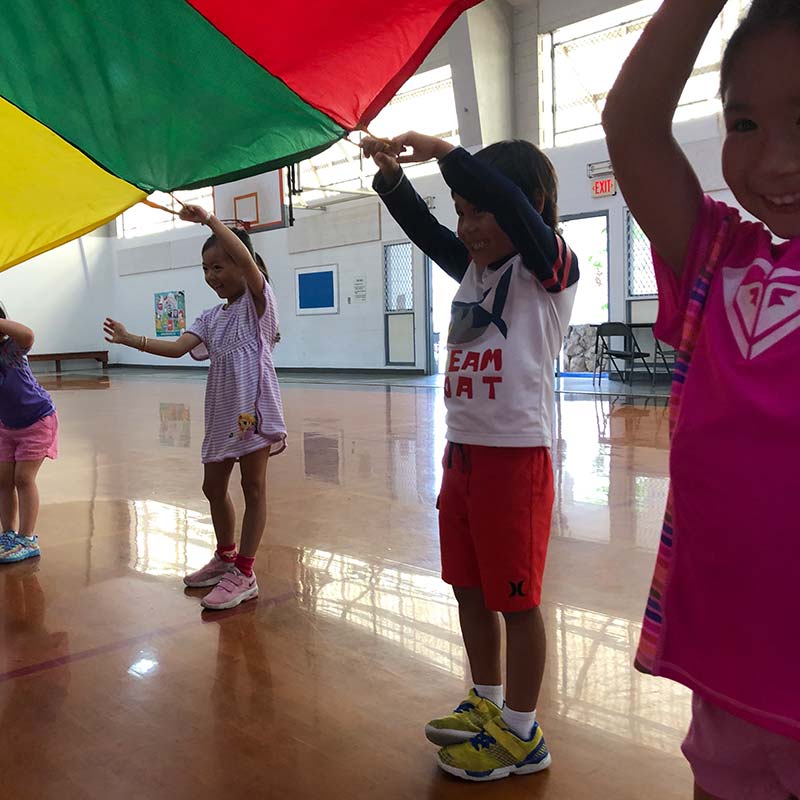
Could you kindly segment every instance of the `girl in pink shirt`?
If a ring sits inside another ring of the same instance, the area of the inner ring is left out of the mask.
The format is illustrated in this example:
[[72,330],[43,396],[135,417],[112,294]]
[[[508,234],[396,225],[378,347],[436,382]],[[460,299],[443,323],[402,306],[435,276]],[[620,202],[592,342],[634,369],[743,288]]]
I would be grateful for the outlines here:
[[795,0],[756,0],[728,45],[722,64],[721,94],[727,133],[722,154],[723,174],[738,203],[761,222],[744,222],[736,210],[705,196],[690,164],[671,134],[673,114],[705,37],[725,4],[724,0],[665,0],[627,61],[607,102],[603,119],[615,172],[632,212],[652,242],[660,297],[656,335],[678,349],[671,405],[671,488],[654,578],[647,606],[637,660],[639,669],[679,681],[694,691],[692,726],[683,748],[695,774],[695,798],[734,800],[783,800],[800,794],[800,598],[800,525],[798,521],[800,429],[800,4]]
[[[202,263],[206,282],[225,302],[205,311],[177,341],[166,342],[130,334],[122,323],[107,318],[105,325],[107,340],[161,356],[177,358],[191,352],[198,360],[211,359],[205,399],[205,435],[202,448],[204,471],[203,491],[208,499],[218,547],[209,564],[183,578],[188,587],[214,587],[201,602],[206,609],[228,609],[259,595],[253,566],[266,522],[266,473],[268,457],[284,450],[286,433],[279,387],[271,355],[277,338],[278,324],[276,300],[245,231],[230,228],[199,206],[187,205],[181,210],[181,219],[207,224],[213,233],[202,248]],[[227,489],[235,462],[239,461],[245,507],[239,552],[235,543],[235,512]]]

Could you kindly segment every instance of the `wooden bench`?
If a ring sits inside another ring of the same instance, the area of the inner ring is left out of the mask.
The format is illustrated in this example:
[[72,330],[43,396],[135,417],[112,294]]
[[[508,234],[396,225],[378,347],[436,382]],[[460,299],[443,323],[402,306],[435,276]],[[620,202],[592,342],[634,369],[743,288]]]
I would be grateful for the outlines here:
[[61,374],[61,362],[65,360],[95,360],[102,364],[103,369],[107,368],[108,364],[108,350],[102,351],[69,352],[59,353],[52,353],[48,354],[42,353],[28,354],[28,360],[32,362],[37,361],[54,361],[56,366],[56,373]]

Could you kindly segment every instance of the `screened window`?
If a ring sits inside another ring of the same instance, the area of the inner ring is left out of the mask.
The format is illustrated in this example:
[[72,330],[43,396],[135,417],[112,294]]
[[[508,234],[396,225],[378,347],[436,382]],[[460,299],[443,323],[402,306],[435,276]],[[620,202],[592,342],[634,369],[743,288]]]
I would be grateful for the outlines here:
[[650,242],[629,210],[626,209],[625,215],[626,219],[627,288],[628,298],[649,297],[657,295],[657,288],[651,250]]
[[[542,97],[552,97],[552,113],[542,117],[543,141],[557,147],[602,138],[601,115],[608,94],[625,60],[652,16],[661,4],[661,0],[642,0],[617,10],[559,29],[544,37],[542,51],[545,58],[550,53],[551,69],[541,70],[545,84],[541,87]],[[719,111],[718,91],[721,56],[726,42],[750,4],[750,0],[731,0],[708,35],[680,101],[675,121],[710,115]]]
[[385,313],[397,312],[414,310],[413,286],[413,254],[411,242],[384,245],[384,293]]
[[[169,231],[179,228],[192,226],[192,223],[182,221],[175,215],[148,206],[140,203],[123,213],[119,219],[118,226],[118,237],[123,238],[131,238]],[[173,192],[174,196],[185,203],[198,204],[210,212],[214,212],[213,191],[211,187],[199,189]],[[170,194],[162,192],[155,192],[148,198],[158,204],[177,211],[180,207]]]

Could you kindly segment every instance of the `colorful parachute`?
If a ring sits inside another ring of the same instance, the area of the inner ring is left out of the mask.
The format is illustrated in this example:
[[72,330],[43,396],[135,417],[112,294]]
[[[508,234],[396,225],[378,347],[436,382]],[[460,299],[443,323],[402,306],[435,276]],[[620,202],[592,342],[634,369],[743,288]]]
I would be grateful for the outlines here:
[[103,225],[156,189],[168,191],[226,182],[295,162],[323,150],[350,131],[368,123],[413,72],[459,14],[479,0],[395,0],[378,4],[371,0],[4,0],[0,39],[0,186],[0,271]]

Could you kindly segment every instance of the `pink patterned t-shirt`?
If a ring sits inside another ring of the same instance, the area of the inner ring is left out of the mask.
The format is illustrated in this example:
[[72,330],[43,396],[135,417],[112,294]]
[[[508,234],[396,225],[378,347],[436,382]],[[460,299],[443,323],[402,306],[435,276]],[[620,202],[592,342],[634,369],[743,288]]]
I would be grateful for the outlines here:
[[657,638],[652,672],[675,679],[735,715],[789,737],[800,739],[800,414],[800,239],[777,245],[763,224],[742,221],[737,211],[706,196],[680,279],[654,254],[659,293],[659,313],[655,335],[678,347],[691,293],[709,251],[709,243],[719,236],[727,217],[729,224],[709,290],[696,345],[682,391],[680,410],[673,434],[670,460],[673,512],[658,560],[669,565],[657,616],[649,606],[644,631]]

